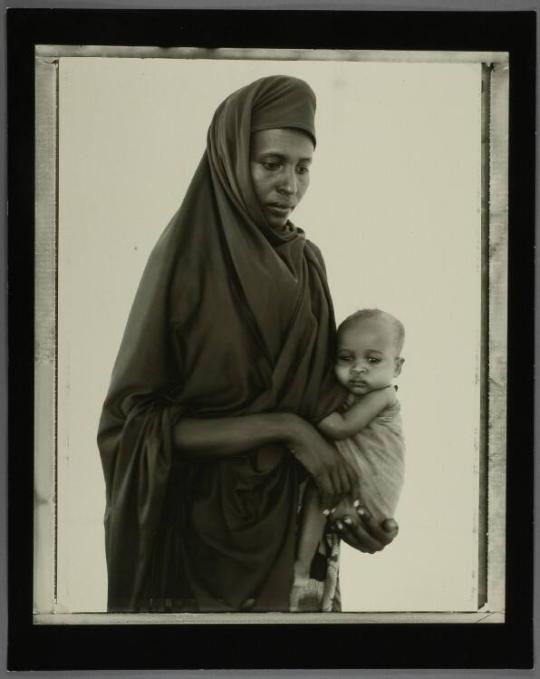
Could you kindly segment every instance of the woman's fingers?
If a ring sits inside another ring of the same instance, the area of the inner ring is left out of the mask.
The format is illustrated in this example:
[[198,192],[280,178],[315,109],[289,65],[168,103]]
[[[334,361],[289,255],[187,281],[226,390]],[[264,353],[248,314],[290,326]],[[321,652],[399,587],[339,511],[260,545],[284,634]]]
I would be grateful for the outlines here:
[[392,519],[387,519],[381,523],[377,522],[367,510],[360,505],[357,509],[357,512],[370,536],[383,545],[381,549],[392,542],[399,532],[398,524]]
[[323,513],[327,516],[332,508],[335,507],[335,493],[330,479],[328,474],[324,472],[313,478],[319,492],[321,504],[323,509]]
[[333,467],[330,473],[336,497],[337,503],[344,496],[348,493],[348,481],[346,476],[342,465],[337,465]]
[[336,522],[337,533],[351,546],[365,553],[374,553],[382,549],[385,546],[372,538],[360,521],[354,520],[350,517],[346,517]]
[[362,552],[373,553],[380,551],[386,546],[392,542],[397,535],[399,530],[398,525],[393,519],[387,519],[379,524],[364,507],[355,502],[358,516],[354,518],[346,516],[335,523],[338,534],[349,544]]
[[385,532],[390,533],[394,533],[394,537],[398,534],[399,530],[399,527],[397,523],[393,518],[388,518],[390,519],[385,519],[382,523],[383,529],[384,527]]
[[329,465],[314,478],[320,494],[323,508],[328,509],[335,507],[348,492],[348,479],[344,471],[343,465],[337,464],[335,465]]
[[334,497],[333,498],[333,502],[335,502],[337,498],[341,496],[342,492],[341,487],[341,483],[338,472],[336,467],[332,467],[329,471],[329,477],[331,481],[333,492]]

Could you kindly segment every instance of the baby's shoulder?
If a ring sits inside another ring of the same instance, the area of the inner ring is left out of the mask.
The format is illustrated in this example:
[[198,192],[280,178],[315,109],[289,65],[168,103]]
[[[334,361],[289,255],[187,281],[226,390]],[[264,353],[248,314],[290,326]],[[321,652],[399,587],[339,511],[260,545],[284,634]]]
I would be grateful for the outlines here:
[[376,420],[383,423],[391,422],[395,420],[400,418],[401,406],[399,401],[396,397],[394,400],[379,412],[375,419]]

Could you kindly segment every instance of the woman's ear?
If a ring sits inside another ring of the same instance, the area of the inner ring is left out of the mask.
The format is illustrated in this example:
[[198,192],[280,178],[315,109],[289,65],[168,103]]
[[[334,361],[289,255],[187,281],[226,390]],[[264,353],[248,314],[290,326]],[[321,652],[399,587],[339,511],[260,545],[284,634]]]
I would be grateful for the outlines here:
[[405,360],[404,358],[400,357],[396,357],[395,362],[394,378],[395,377],[397,377],[401,372],[402,367]]

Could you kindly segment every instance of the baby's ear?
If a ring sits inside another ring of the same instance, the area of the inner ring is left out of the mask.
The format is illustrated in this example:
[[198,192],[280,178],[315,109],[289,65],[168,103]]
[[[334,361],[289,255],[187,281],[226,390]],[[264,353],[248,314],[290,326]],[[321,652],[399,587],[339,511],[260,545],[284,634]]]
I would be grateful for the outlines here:
[[401,357],[397,357],[395,360],[395,367],[394,376],[398,376],[401,372],[405,359]]

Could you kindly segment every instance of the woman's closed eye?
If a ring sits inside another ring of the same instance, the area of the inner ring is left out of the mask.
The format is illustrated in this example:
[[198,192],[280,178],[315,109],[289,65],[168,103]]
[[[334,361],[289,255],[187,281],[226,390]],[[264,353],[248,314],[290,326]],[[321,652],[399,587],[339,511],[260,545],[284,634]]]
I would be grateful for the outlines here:
[[262,164],[265,169],[269,171],[275,171],[279,170],[282,166],[282,163],[278,161],[264,161]]
[[[278,171],[283,168],[283,163],[280,161],[263,161],[262,165],[264,169],[270,172],[274,172]],[[299,166],[295,168],[295,172],[300,175],[304,175],[309,173],[309,168],[306,166]]]

